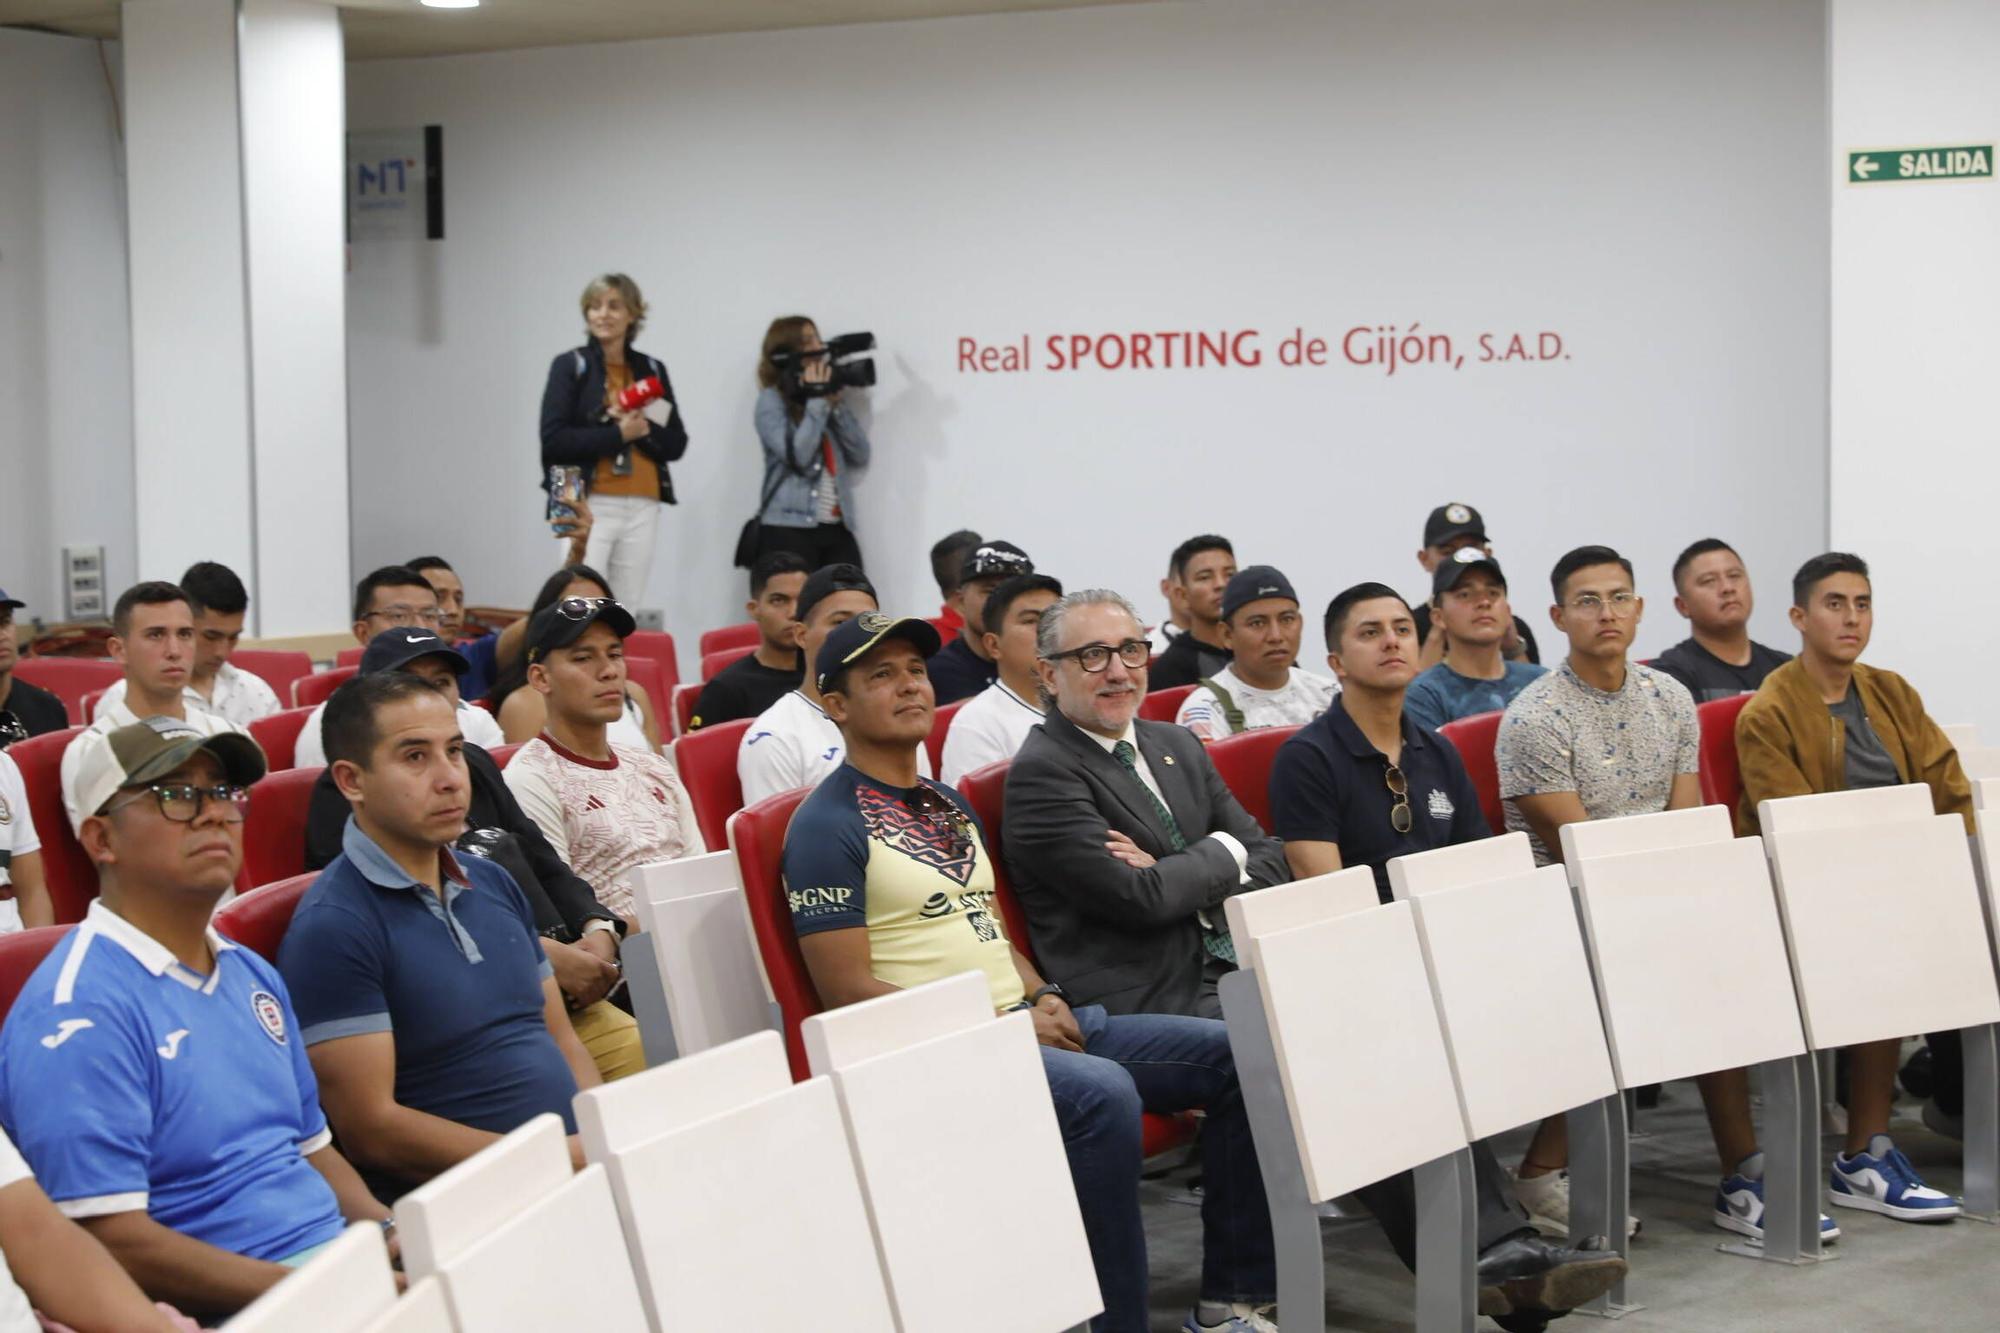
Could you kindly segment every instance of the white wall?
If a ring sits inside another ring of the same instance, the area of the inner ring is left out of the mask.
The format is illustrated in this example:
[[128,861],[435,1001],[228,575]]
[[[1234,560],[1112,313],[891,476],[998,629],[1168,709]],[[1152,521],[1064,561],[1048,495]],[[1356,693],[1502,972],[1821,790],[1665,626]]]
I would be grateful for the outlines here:
[[2000,187],[1995,181],[1844,184],[1848,150],[1993,143],[2000,121],[2000,9],[1985,0],[1834,0],[1831,7],[1832,253],[1831,531],[1833,546],[1862,553],[1873,569],[1877,620],[1868,659],[1908,674],[1939,721],[1979,723],[1988,744],[2000,743],[2000,705],[1991,680],[1996,638],[1986,575],[2000,490],[2000,426],[1993,407],[2000,343]]
[[[354,128],[445,124],[448,241],[355,246],[350,296],[356,567],[438,546],[461,563],[474,601],[523,603],[551,561],[537,527],[535,410],[548,357],[581,338],[575,298],[595,270],[629,270],[655,305],[642,345],[670,362],[693,441],[657,554],[653,600],[683,634],[738,616],[743,589],[727,557],[760,475],[750,422],[755,348],[770,316],[801,309],[831,331],[871,327],[885,344],[872,414],[879,457],[858,498],[861,543],[892,607],[934,606],[924,553],[933,538],[962,524],[1017,541],[1069,583],[1122,586],[1149,607],[1170,546],[1205,528],[1233,534],[1242,557],[1284,566],[1313,606],[1362,577],[1423,588],[1412,557],[1426,510],[1450,498],[1480,504],[1524,606],[1540,617],[1548,566],[1572,544],[1608,540],[1632,555],[1653,605],[1641,651],[1679,638],[1666,565],[1687,540],[1713,534],[1737,541],[1767,593],[1754,629],[1784,644],[1782,578],[1825,539],[1825,30],[1821,3],[1427,3],[1393,6],[1188,3],[353,65],[348,102]],[[1353,367],[974,376],[956,371],[956,339],[1135,329],[1259,328],[1267,360],[1295,324],[1337,342],[1350,326],[1418,323],[1469,348],[1480,331],[1559,330],[1573,360],[1383,374]]]
[[101,53],[95,42],[0,28],[0,245],[0,475],[6,510],[0,520],[0,586],[29,604],[18,618],[61,619],[60,546],[104,545],[112,588],[132,580],[134,556],[129,342],[121,162],[107,68],[119,67],[116,45]]

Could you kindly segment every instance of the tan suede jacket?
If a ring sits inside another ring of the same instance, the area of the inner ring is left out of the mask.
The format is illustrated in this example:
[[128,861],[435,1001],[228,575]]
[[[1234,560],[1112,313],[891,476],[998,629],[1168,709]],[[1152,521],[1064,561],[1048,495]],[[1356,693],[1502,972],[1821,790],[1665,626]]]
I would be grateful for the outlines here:
[[[1832,714],[1797,658],[1772,671],[1738,716],[1735,735],[1743,791],[1736,819],[1739,835],[1758,834],[1757,806],[1762,800],[1845,790],[1845,725]],[[1856,664],[1853,678],[1865,714],[1904,781],[1928,784],[1938,814],[1959,814],[1972,832],[1972,794],[1953,745],[1926,712],[1918,692],[1896,673]]]

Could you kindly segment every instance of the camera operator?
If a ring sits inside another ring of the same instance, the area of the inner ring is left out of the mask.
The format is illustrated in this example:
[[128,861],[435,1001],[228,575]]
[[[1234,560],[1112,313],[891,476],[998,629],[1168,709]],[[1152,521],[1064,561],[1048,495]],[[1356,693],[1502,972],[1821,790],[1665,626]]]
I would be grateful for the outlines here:
[[[873,384],[873,363],[839,367],[813,321],[800,315],[774,319],[765,336],[758,372],[761,387],[753,416],[763,450],[764,468],[757,557],[788,550],[804,558],[810,570],[837,563],[862,564],[852,528],[851,470],[868,465],[872,447],[857,417],[843,400],[846,384]],[[872,348],[872,336],[855,335],[837,342],[861,341]]]
[[551,521],[564,536],[581,526],[553,506],[568,500],[554,489],[579,478],[592,515],[583,562],[602,569],[639,606],[649,576],[660,505],[676,503],[667,464],[683,457],[689,441],[664,363],[632,347],[648,309],[632,278],[612,272],[591,280],[579,301],[589,337],[583,346],[556,355],[550,367],[540,412],[542,485],[551,491]]

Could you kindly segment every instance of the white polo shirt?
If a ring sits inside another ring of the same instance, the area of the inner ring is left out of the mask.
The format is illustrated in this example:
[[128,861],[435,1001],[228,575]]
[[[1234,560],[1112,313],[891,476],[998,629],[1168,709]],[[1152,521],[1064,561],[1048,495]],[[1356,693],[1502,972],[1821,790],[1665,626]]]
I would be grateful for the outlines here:
[[[218,667],[210,695],[204,698],[191,683],[184,687],[183,697],[190,708],[198,708],[218,714],[239,727],[247,727],[249,723],[280,711],[283,706],[271,686],[260,677],[225,662]],[[124,699],[127,681],[120,679],[104,691],[96,706],[98,715],[107,707]]]
[[1044,711],[1034,702],[1014,692],[1001,680],[996,680],[961,706],[951,721],[941,756],[941,780],[955,789],[960,779],[972,771],[1013,757],[1034,727],[1044,719]]
[[[106,738],[111,731],[143,720],[121,700],[100,707],[90,728],[71,741],[64,751],[60,766],[60,780],[65,810],[73,830],[78,830],[83,819],[95,811],[78,811],[76,803],[76,777],[85,754],[92,748],[106,744]],[[184,709],[188,725],[206,735],[218,735],[232,732],[246,734],[243,728],[210,711],[186,705]]]
[[[38,852],[40,846],[29,808],[23,779],[15,763],[4,751],[0,751],[0,885],[11,885],[11,863],[14,857]],[[10,933],[22,927],[18,904],[12,897],[0,902],[0,933]],[[0,1333],[4,1333],[4,1320],[0,1320]]]
[[[780,792],[817,785],[844,762],[844,741],[837,725],[799,690],[792,690],[757,717],[746,731],[739,747],[737,764],[745,808]],[[917,755],[919,775],[932,777],[927,747],[919,745]]]
[[[505,743],[504,734],[496,718],[485,709],[461,700],[458,705],[458,720],[464,740],[485,749],[490,750]],[[299,768],[327,766],[322,729],[323,716],[328,703],[322,702],[307,719],[296,740],[294,754],[294,766]]]

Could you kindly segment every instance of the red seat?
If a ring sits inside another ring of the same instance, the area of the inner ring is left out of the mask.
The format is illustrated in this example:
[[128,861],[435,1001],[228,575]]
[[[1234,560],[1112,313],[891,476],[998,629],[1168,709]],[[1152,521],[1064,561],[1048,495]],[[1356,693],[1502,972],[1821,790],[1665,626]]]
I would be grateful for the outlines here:
[[522,747],[525,742],[516,742],[493,747],[487,752],[498,767],[504,770],[513,757]]
[[337,666],[299,679],[293,684],[293,707],[312,708],[322,703],[343,683],[358,673],[358,664]]
[[252,950],[268,960],[275,961],[279,945],[303,894],[317,878],[317,872],[306,872],[259,887],[241,895],[219,909],[214,918],[214,925],[225,937]]
[[80,699],[79,708],[82,723],[86,725],[95,722],[98,706],[107,689],[94,689],[85,693]]
[[754,649],[761,640],[761,627],[753,621],[740,623],[709,630],[702,633],[698,643],[699,653],[704,659],[711,654],[727,649],[747,646]]
[[73,927],[67,924],[21,930],[0,936],[0,1020],[4,1018],[32,974],[54,948]]
[[352,666],[358,668],[364,651],[360,646],[340,649],[336,655],[335,664],[342,667]]
[[751,644],[717,650],[703,655],[701,668],[703,681],[711,680],[721,671],[735,662],[751,655],[756,651],[757,644]]
[[39,735],[11,745],[6,752],[20,769],[32,819],[41,843],[42,865],[55,920],[58,924],[80,922],[91,901],[98,896],[97,872],[72,831],[64,809],[60,781],[60,763],[63,752],[83,727]]
[[1237,800],[1268,834],[1272,832],[1269,792],[1269,774],[1279,747],[1299,729],[1295,725],[1250,730],[1219,739],[1209,744],[1208,753],[1223,780]]
[[46,657],[21,657],[12,671],[16,677],[56,694],[63,704],[71,720],[79,725],[87,725],[90,720],[82,707],[83,696],[92,691],[100,691],[123,678],[123,667],[105,658]]
[[249,807],[244,824],[243,845],[245,882],[258,886],[301,874],[305,869],[306,818],[312,792],[323,768],[288,768],[270,774],[250,788]]
[[[781,866],[784,837],[794,812],[810,792],[803,788],[774,795],[751,808],[738,811],[727,820],[726,843],[737,859],[741,881],[769,983],[780,1008],[785,1042],[795,1080],[810,1076],[799,1025],[823,1008],[800,951],[784,892]],[[681,744],[712,735],[704,729],[691,734]]]
[[941,772],[942,754],[951,720],[968,700],[961,699],[936,708],[933,727],[926,741],[926,747],[933,775]]
[[623,642],[627,657],[641,657],[650,658],[662,664],[664,677],[663,688],[653,696],[663,709],[666,705],[671,687],[679,682],[679,671],[676,645],[671,634],[663,631],[636,630]]
[[1452,743],[1457,750],[1479,797],[1481,809],[1492,832],[1497,835],[1505,830],[1504,808],[1500,793],[1495,752],[1498,730],[1504,714],[1499,710],[1474,715],[1447,723],[1439,729],[1439,734]]
[[754,719],[738,719],[698,729],[673,741],[672,757],[693,804],[704,843],[711,850],[720,850],[728,845],[727,827],[730,817],[743,807],[743,795],[736,762],[739,743]]
[[313,710],[309,708],[293,708],[252,721],[246,729],[265,751],[269,770],[276,771],[293,767],[297,739]]
[[1700,730],[1699,753],[1699,784],[1703,803],[1728,807],[1733,822],[1742,796],[1735,732],[1739,714],[1753,695],[1745,693],[1700,704],[1697,709]]
[[670,711],[676,678],[669,665],[651,657],[628,654],[625,659],[628,681],[644,689],[650,703],[663,743],[671,738]]
[[672,706],[672,735],[676,737],[687,733],[691,721],[697,711],[701,685],[682,683],[674,687]]
[[1138,718],[1159,722],[1173,722],[1182,702],[1195,686],[1190,685],[1169,687],[1151,691],[1144,696],[1138,710]]
[[292,699],[292,683],[313,673],[313,664],[310,655],[301,651],[238,649],[228,658],[231,665],[258,676],[272,687],[281,702]]

